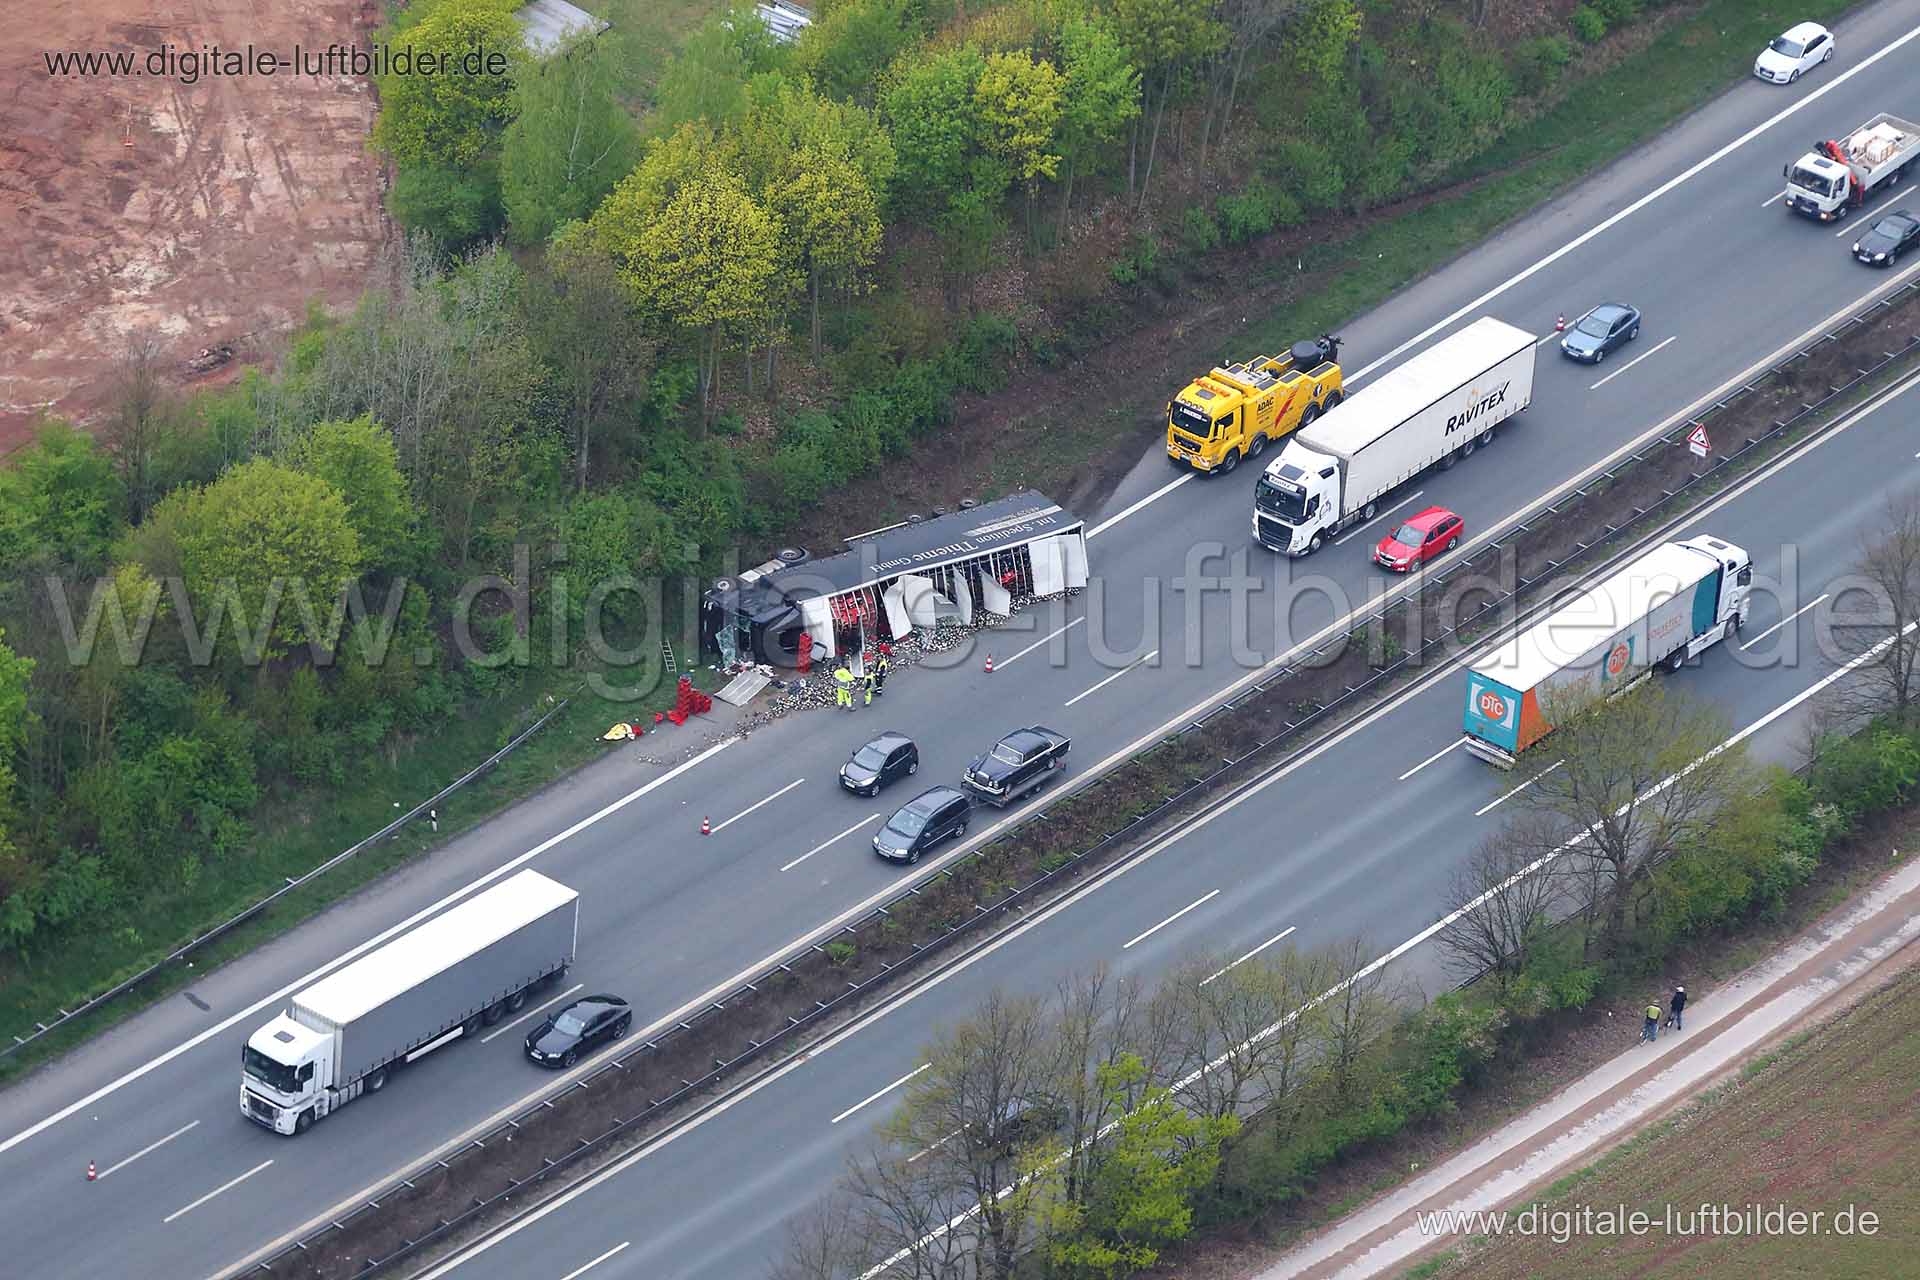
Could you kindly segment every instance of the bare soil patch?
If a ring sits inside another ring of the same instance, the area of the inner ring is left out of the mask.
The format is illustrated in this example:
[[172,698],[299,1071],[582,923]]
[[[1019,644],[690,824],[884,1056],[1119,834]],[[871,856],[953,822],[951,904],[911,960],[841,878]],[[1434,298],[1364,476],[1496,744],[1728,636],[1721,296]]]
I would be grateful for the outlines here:
[[[142,62],[163,47],[273,50],[277,55],[366,41],[378,13],[374,0],[297,0],[247,5],[211,0],[79,0],[75,3],[17,7],[7,26],[12,55],[0,62],[0,241],[10,248],[0,260],[0,454],[22,443],[42,411],[88,421],[102,408],[114,363],[133,333],[151,333],[179,381],[216,381],[264,354],[265,338],[298,322],[310,301],[342,304],[357,296],[365,267],[387,231],[381,204],[384,171],[364,146],[378,107],[367,79],[293,74],[182,77],[148,74]],[[53,74],[45,57],[68,52],[121,52],[137,61],[132,74]],[[187,367],[200,350],[232,345],[235,359],[205,373]]]

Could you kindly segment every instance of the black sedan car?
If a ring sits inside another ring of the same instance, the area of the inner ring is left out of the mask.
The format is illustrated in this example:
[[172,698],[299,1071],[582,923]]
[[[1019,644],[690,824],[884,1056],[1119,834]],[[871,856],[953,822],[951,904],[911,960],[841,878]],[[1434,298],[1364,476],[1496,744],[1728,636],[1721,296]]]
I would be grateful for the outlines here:
[[872,841],[877,855],[888,860],[916,864],[924,853],[943,840],[965,835],[971,803],[963,792],[948,786],[937,786],[927,790],[896,811]]
[[990,749],[970,762],[963,776],[963,783],[970,791],[991,803],[1003,807],[1022,795],[1040,786],[1060,764],[1070,749],[1070,739],[1042,725],[1011,731]]
[[1574,360],[1597,364],[1610,352],[1638,336],[1642,316],[1636,308],[1622,303],[1603,303],[1589,311],[1565,332],[1560,345],[1564,354]]
[[611,994],[596,994],[578,999],[550,1016],[525,1038],[525,1051],[530,1060],[544,1066],[569,1069],[585,1054],[606,1043],[622,1038],[631,1027],[632,1013],[627,1001]]
[[876,796],[885,785],[918,772],[919,757],[916,744],[904,734],[888,730],[858,749],[838,773],[841,786],[857,795]]
[[1920,220],[1907,210],[1901,208],[1877,219],[1852,247],[1853,254],[1859,262],[1878,267],[1892,267],[1903,253],[1920,245]]

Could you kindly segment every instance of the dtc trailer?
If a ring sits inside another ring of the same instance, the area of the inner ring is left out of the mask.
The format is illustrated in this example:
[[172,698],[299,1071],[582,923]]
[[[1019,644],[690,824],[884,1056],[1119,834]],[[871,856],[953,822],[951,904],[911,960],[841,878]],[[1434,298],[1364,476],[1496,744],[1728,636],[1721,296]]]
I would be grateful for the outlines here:
[[1655,548],[1503,644],[1468,670],[1463,725],[1465,746],[1471,753],[1501,768],[1512,768],[1519,754],[1553,730],[1546,716],[1557,707],[1578,709],[1595,697],[1613,696],[1663,664],[1676,671],[1688,659],[1740,629],[1748,613],[1752,571],[1746,551],[1716,538],[1704,536]]
[[1254,491],[1253,538],[1270,549],[1297,556],[1315,551],[1340,530],[1375,516],[1379,498],[1435,463],[1447,468],[1491,441],[1494,427],[1530,404],[1534,370],[1535,336],[1492,317],[1484,317],[1398,367],[1291,436],[1281,456],[1269,464]]
[[287,1009],[253,1034],[244,1049],[240,1105],[242,1115],[281,1134],[295,1134],[366,1092],[380,1092],[393,1071],[456,1038],[462,1038],[522,1007],[528,988],[569,968],[575,955],[578,893],[532,870],[525,870],[364,956],[293,996]]

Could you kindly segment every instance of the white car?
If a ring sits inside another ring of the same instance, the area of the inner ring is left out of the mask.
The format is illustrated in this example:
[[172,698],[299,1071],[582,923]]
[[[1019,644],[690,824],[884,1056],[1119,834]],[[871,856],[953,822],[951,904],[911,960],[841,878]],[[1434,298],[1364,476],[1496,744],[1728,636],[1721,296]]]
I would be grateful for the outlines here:
[[1760,54],[1754,65],[1754,76],[1775,83],[1791,83],[1798,80],[1803,73],[1830,59],[1835,51],[1832,34],[1825,28],[1813,22],[1802,22],[1772,40],[1768,48]]

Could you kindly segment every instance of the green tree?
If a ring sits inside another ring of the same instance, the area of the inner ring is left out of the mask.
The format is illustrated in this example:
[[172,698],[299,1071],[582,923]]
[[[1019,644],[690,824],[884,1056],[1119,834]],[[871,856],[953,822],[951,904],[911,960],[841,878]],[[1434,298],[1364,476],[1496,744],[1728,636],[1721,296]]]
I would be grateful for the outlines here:
[[886,68],[918,40],[926,28],[921,0],[844,0],[825,6],[795,44],[794,65],[831,99],[871,103]]
[[1009,179],[1005,169],[983,163],[983,128],[974,91],[987,64],[976,48],[964,46],[907,57],[893,68],[884,94],[883,109],[897,156],[897,200],[908,211],[923,217],[937,217],[956,196],[986,188],[989,198],[997,201]]
[[663,204],[653,202],[665,184],[651,170],[658,155],[664,164],[678,163],[678,152],[665,147],[649,151],[648,160],[616,189],[593,220],[596,238],[618,265],[640,302],[692,338],[698,353],[703,428],[711,416],[716,366],[722,340],[750,338],[762,332],[786,283],[786,250],[782,220],[753,199],[728,155],[709,156],[695,181],[679,184]]
[[807,281],[810,303],[810,332],[812,353],[817,360],[821,350],[820,289],[823,278],[840,285],[852,286],[878,254],[883,231],[876,199],[863,174],[845,154],[825,145],[797,152],[788,173],[765,193],[768,205],[788,231],[789,247]]
[[397,450],[391,435],[367,414],[353,420],[318,423],[299,444],[294,462],[302,471],[326,481],[346,502],[348,519],[358,539],[364,565],[370,568],[404,568],[416,518],[409,484],[399,468]]
[[29,681],[35,664],[6,645],[4,631],[0,631],[0,934],[17,943],[31,931],[35,917],[26,897],[37,879],[36,868],[16,847],[10,835],[15,821],[13,798],[15,783],[12,760],[24,744],[34,719],[28,700]]
[[[344,498],[325,480],[266,459],[256,459],[233,468],[209,487],[170,495],[160,507],[178,506],[175,528],[186,584],[199,613],[205,614],[222,601],[241,629],[256,628],[260,657],[273,658],[285,654],[291,636],[298,634],[318,646],[323,637],[298,610],[280,606],[302,590],[313,607],[314,621],[323,626],[333,600],[359,573],[363,553]],[[272,619],[266,617],[270,604],[276,611]]]
[[11,466],[0,470],[0,567],[16,568],[39,554],[86,570],[103,565],[108,546],[119,525],[123,494],[110,457],[96,447],[92,438],[57,420],[40,427],[33,444],[18,454]]
[[[406,34],[404,46],[417,58],[441,59],[451,73],[403,75],[393,72],[375,77],[381,108],[373,133],[373,144],[404,167],[440,166],[467,169],[492,148],[512,116],[514,78],[526,54],[521,30],[514,16],[516,0],[438,0]],[[505,73],[489,72],[484,62],[472,66],[472,58],[487,59],[497,56],[508,63]]]
[[792,166],[795,153],[823,148],[846,158],[858,169],[877,201],[884,205],[898,163],[893,141],[875,113],[862,107],[827,98],[777,72],[757,76],[747,87],[752,105],[736,136],[743,174],[753,189],[763,189]]
[[521,74],[514,86],[514,118],[503,136],[500,165],[502,198],[514,242],[525,245],[543,242],[564,222],[587,218],[619,179],[632,170],[640,155],[639,132],[632,118],[615,99],[613,71],[604,45],[590,38],[576,40]]
[[1140,115],[1140,78],[1108,20],[1098,14],[1070,18],[1061,30],[1060,45],[1064,74],[1058,141],[1065,173],[1060,210],[1060,235],[1065,236],[1076,172],[1093,163],[1102,151],[1113,144]]
[[1039,178],[1056,178],[1061,157],[1055,146],[1062,113],[1062,78],[1052,63],[1021,53],[996,53],[988,56],[974,87],[974,100],[986,147],[1025,192],[1029,235],[1033,229],[1033,208]]
[[[1137,190],[1144,205],[1157,150],[1157,142],[1168,104],[1181,88],[1181,73],[1191,65],[1212,55],[1225,41],[1225,30],[1213,16],[1213,0],[1112,0],[1111,17],[1114,29],[1126,43],[1130,62],[1140,71],[1142,79],[1142,114],[1133,131],[1128,170],[1129,193]],[[1144,172],[1138,173],[1140,130],[1149,121]]]
[[398,167],[388,204],[396,221],[410,230],[427,233],[444,254],[457,254],[498,234],[505,225],[496,157],[489,151],[467,166],[430,165]]

